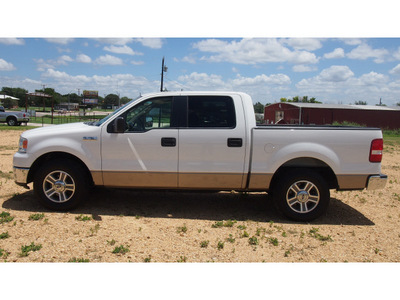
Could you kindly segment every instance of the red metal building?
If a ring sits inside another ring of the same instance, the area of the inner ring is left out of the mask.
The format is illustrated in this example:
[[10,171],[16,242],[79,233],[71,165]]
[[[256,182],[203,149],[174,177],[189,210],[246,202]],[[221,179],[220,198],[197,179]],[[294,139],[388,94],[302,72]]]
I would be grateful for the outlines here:
[[373,106],[369,105],[339,105],[323,104],[287,102],[277,103],[265,107],[264,118],[266,124],[276,124],[277,122],[287,124],[304,124],[327,125],[337,122],[341,123],[346,121],[363,125],[370,127],[378,127],[382,129],[396,129],[400,128],[400,107]]

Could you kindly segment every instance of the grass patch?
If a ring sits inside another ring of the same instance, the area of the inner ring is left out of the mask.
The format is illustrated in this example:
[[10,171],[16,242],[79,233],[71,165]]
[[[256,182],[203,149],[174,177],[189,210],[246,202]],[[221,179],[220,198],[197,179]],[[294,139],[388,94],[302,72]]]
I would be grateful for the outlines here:
[[45,215],[43,214],[45,213],[37,213],[39,214],[34,214],[30,215],[28,219],[30,220],[34,220],[35,221],[43,219]]
[[7,252],[6,250],[0,248],[0,257],[5,258],[3,259],[7,258],[10,253],[11,252]]
[[82,214],[74,218],[77,220],[80,221],[88,221],[92,220],[92,217],[90,216],[85,216]]
[[185,223],[182,227],[178,227],[177,229],[177,233],[186,233],[188,229],[187,228]]
[[89,259],[81,258],[76,258],[75,257],[71,258],[68,262],[77,263],[87,263],[91,261]]
[[218,250],[222,250],[224,247],[224,242],[220,241],[218,241],[217,248]]
[[41,244],[37,245],[36,246],[33,242],[29,245],[21,246],[21,250],[20,257],[25,257],[29,255],[29,252],[39,251],[42,247],[42,245]]
[[15,218],[9,214],[11,213],[5,212],[3,211],[0,215],[0,224],[6,223],[8,222],[10,222]]
[[31,129],[38,128],[37,126],[9,126],[5,124],[0,124],[0,131],[5,131],[9,130],[16,131],[23,131]]
[[202,241],[200,244],[200,247],[203,248],[207,248],[209,244],[209,242],[207,239],[206,241]]
[[256,236],[252,236],[254,237],[250,237],[249,240],[249,244],[252,245],[258,245],[259,243],[259,242]]
[[0,234],[0,239],[5,239],[10,237],[8,233],[8,231],[6,232],[4,232]]
[[212,227],[213,228],[229,227],[233,227],[234,224],[238,222],[235,220],[228,220],[226,221],[219,221],[213,224]]
[[122,245],[115,247],[113,251],[111,252],[114,254],[124,254],[129,252],[129,250],[130,252],[129,247],[126,247]]
[[324,236],[319,233],[318,234],[319,228],[312,227],[314,228],[310,229],[309,234],[310,236],[315,238],[321,241],[333,241],[330,235]]
[[6,173],[0,170],[0,177],[3,178],[7,179],[11,179],[13,178],[13,174],[12,172]]

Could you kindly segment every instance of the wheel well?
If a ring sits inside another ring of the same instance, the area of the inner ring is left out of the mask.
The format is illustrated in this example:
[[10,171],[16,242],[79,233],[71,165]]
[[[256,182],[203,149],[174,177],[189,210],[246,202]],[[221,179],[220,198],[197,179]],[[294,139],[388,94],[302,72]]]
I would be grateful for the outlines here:
[[93,183],[93,179],[91,174],[84,162],[75,156],[68,153],[62,152],[50,152],[52,153],[47,153],[39,157],[33,164],[30,169],[28,176],[28,182],[32,182],[36,173],[41,166],[49,161],[54,160],[58,160],[67,159],[72,160],[81,165],[83,169],[84,169],[86,174],[85,174],[91,183],[92,185]]
[[294,169],[305,169],[312,170],[320,174],[326,181],[330,189],[338,189],[338,184],[336,176],[331,168],[327,164],[320,160],[313,158],[308,157],[304,157],[300,158],[293,159],[287,162],[280,167],[275,173],[270,183],[270,187],[274,186],[277,179],[284,175],[287,171]]
[[9,116],[6,118],[6,122],[7,121],[11,119],[15,119],[16,122],[17,120],[18,119],[14,116]]

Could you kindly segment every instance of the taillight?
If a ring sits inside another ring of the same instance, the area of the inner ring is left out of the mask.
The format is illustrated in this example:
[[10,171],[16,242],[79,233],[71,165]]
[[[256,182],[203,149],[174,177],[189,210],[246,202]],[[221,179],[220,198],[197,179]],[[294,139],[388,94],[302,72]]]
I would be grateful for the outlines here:
[[380,162],[382,161],[383,149],[383,139],[376,139],[371,142],[371,144],[369,160],[371,162]]

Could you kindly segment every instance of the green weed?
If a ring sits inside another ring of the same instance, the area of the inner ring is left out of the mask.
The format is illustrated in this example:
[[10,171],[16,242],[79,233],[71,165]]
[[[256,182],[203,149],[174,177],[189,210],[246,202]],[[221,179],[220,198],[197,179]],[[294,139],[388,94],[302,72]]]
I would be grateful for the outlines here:
[[43,219],[45,215],[43,214],[45,213],[36,213],[38,214],[34,214],[30,215],[28,219],[30,220],[34,220],[35,221]]
[[224,242],[220,241],[218,241],[217,248],[218,250],[222,250],[224,247]]
[[0,234],[0,239],[5,239],[10,237],[8,233],[8,231],[6,232],[4,232]]
[[32,242],[30,245],[21,246],[21,250],[20,257],[25,257],[29,255],[29,252],[33,251],[38,251],[42,248],[42,244],[36,245]]
[[203,248],[207,248],[209,244],[209,242],[207,239],[206,241],[202,241],[200,244],[200,247]]
[[177,229],[177,233],[187,233],[188,229],[185,223],[182,227],[178,227]]
[[333,241],[330,235],[326,236],[324,236],[319,233],[318,234],[319,228],[312,227],[314,228],[310,229],[309,234],[310,236],[315,238],[321,241]]
[[78,258],[74,257],[72,258],[67,262],[78,263],[87,263],[91,261],[88,259],[82,258]]
[[274,246],[278,246],[279,243],[277,238],[269,238],[270,243]]
[[213,228],[229,227],[233,227],[234,224],[238,222],[235,220],[228,220],[226,221],[219,221],[213,224],[212,227]]
[[90,216],[85,216],[82,214],[74,218],[77,220],[80,221],[88,221],[92,220],[92,217]]
[[113,251],[111,252],[114,254],[124,254],[130,251],[129,248],[130,247],[126,247],[122,245],[115,247]]
[[4,212],[0,213],[0,224],[6,223],[8,222],[10,222],[15,218],[11,216],[10,213],[2,211]]
[[249,240],[249,244],[252,245],[258,245],[259,243],[259,242],[256,236],[252,236],[254,237],[250,237]]

